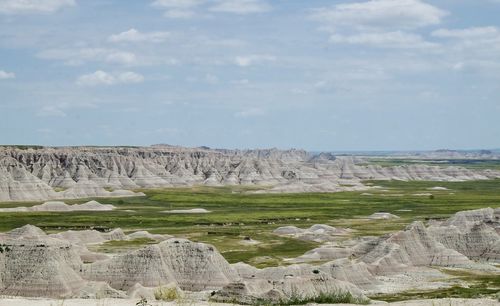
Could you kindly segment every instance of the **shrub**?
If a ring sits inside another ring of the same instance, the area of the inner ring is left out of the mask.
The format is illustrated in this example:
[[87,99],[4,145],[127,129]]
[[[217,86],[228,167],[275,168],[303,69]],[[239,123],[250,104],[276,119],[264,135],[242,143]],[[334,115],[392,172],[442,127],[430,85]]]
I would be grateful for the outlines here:
[[303,296],[296,294],[293,295],[288,299],[277,301],[259,300],[254,303],[254,305],[304,305],[312,303],[321,304],[354,304],[365,305],[370,303],[369,299],[355,297],[349,292],[345,292],[325,293],[323,292],[316,296]]
[[136,306],[151,306],[151,304],[149,304],[146,298],[141,298],[141,300],[139,300],[136,304]]
[[155,290],[154,295],[156,300],[167,301],[173,301],[178,299],[181,298],[180,294],[177,289],[178,288],[172,287],[160,287]]

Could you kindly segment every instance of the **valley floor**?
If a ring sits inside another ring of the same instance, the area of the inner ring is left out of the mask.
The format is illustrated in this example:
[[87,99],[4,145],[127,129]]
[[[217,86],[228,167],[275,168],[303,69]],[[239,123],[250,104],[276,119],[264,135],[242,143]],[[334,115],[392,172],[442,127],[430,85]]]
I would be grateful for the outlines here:
[[[424,221],[448,218],[456,212],[491,207],[500,208],[500,179],[464,182],[386,181],[370,181],[364,183],[370,187],[370,191],[329,193],[278,194],[256,193],[254,188],[237,187],[197,187],[154,190],[139,190],[147,195],[142,197],[98,199],[101,203],[113,205],[116,209],[107,211],[80,211],[58,212],[29,211],[25,212],[0,212],[0,233],[29,224],[36,226],[48,233],[57,233],[70,230],[94,229],[105,232],[120,227],[127,234],[136,231],[146,230],[154,234],[163,234],[213,244],[230,263],[243,262],[259,268],[291,264],[290,259],[296,258],[321,245],[320,241],[293,238],[285,235],[278,235],[274,232],[278,227],[293,226],[303,229],[316,224],[323,224],[349,230],[345,240],[368,236],[380,236],[401,230],[414,221]],[[450,283],[444,288],[416,292],[418,286],[408,293],[373,296],[369,298],[393,302],[397,305],[499,305],[498,301],[483,298],[495,298],[500,286],[495,275],[485,277],[481,275],[443,270],[449,278],[440,281]],[[0,299],[0,305],[64,306],[69,305],[108,306],[119,305],[137,305],[138,300],[117,299],[79,300],[5,299]],[[88,248],[92,251],[114,255],[123,253],[157,242],[151,239],[142,238],[125,240],[111,240]],[[150,305],[224,305],[205,302],[181,301],[175,304],[151,302]],[[0,203],[0,208],[31,207],[41,202],[26,203]],[[65,201],[69,204],[80,204],[90,199]],[[371,218],[382,212],[389,218]],[[449,298],[476,298],[471,300],[441,298]],[[321,261],[312,263],[321,265]]]

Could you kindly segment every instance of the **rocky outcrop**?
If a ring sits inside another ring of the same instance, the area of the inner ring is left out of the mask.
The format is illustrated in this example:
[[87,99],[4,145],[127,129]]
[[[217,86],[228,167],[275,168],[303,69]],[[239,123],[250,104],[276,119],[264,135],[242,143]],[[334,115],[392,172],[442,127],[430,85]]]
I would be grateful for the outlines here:
[[[406,271],[415,267],[443,267],[466,268],[488,269],[488,266],[482,265],[476,261],[487,263],[500,263],[500,209],[485,208],[477,210],[459,212],[445,221],[434,221],[427,227],[421,222],[414,222],[401,231],[381,237],[367,237],[348,240],[338,240],[325,244],[289,261],[297,263],[338,260],[350,258],[366,264],[369,271],[376,275],[389,275]],[[290,226],[277,228],[274,233],[300,239],[306,230]]]
[[262,269],[257,269],[240,263],[236,268],[240,277],[238,281],[231,283],[220,290],[212,298],[222,302],[238,302],[247,304],[264,303],[285,303],[292,299],[303,299],[312,298],[323,295],[348,293],[361,300],[366,298],[360,289],[353,284],[336,277],[326,268],[322,269],[309,265],[293,265],[285,267],[277,267]]
[[368,216],[368,219],[381,220],[398,219],[399,217],[393,214],[385,212],[379,212],[375,213],[371,214],[373,215]]
[[352,191],[368,189],[360,181],[369,179],[386,180],[420,180],[453,181],[487,179],[500,177],[500,171],[486,170],[473,170],[457,167],[443,167],[423,165],[408,165],[393,167],[384,167],[358,163],[358,159],[351,157],[336,157],[326,153],[314,155],[301,150],[216,150],[205,148],[185,148],[166,146],[155,146],[139,148],[122,148],[118,147],[102,148],[87,147],[71,148],[47,148],[23,150],[5,147],[0,148],[0,201],[26,201],[75,198],[136,196],[142,195],[129,190],[141,188],[155,188],[177,186],[208,185],[212,186],[233,185],[263,185],[272,187],[264,192],[331,192],[348,190]]
[[101,204],[96,201],[91,201],[81,204],[69,205],[63,202],[57,201],[50,201],[42,204],[29,207],[2,208],[1,207],[0,212],[60,212],[83,211],[109,211],[115,209],[116,207],[112,205],[108,204]]
[[48,237],[30,228],[21,228],[23,229],[8,234],[6,238],[0,240],[0,295],[15,295],[37,297],[71,297],[87,284],[79,274],[82,264],[79,256],[69,242]]
[[235,280],[235,272],[227,262],[213,246],[197,243],[182,239],[171,239],[155,245],[151,245],[136,251],[115,257],[105,261],[100,261],[85,267],[84,274],[87,279],[107,282],[114,288],[121,290],[128,290],[137,283],[147,287],[153,287],[175,282],[183,289],[193,291],[207,290],[220,288]]
[[481,260],[488,262],[500,263],[500,209],[485,208],[476,210],[459,212],[445,222],[434,224],[428,228],[432,237],[447,247],[456,250],[461,253],[472,259]]
[[337,240],[338,236],[348,235],[351,231],[347,229],[337,228],[327,225],[321,224],[316,224],[306,229],[299,228],[294,226],[289,226],[279,227],[272,232],[277,235],[308,241],[323,242],[332,241]]
[[[121,236],[115,233],[107,236],[95,231],[65,232],[48,236],[39,228],[28,225],[0,235],[0,295],[13,295],[39,297],[125,297],[127,290],[137,288],[137,284],[152,289],[171,284],[190,291],[212,290],[219,289],[237,279],[237,273],[213,246],[181,239],[170,239],[155,245],[150,245],[136,251],[110,257],[103,254],[89,252],[84,245],[91,243],[98,243]],[[83,263],[82,256],[102,256],[92,263]],[[144,232],[136,232],[132,237],[157,236]]]
[[[230,265],[213,246],[141,231],[126,235],[120,228],[106,233],[91,230],[83,231],[70,231],[47,235],[39,228],[29,225],[0,234],[0,295],[13,295],[43,297],[79,297],[90,298],[101,297],[152,296],[158,288],[172,288],[179,292],[214,292],[212,298],[221,301],[236,301],[244,303],[269,302],[285,302],[294,298],[305,299],[325,294],[337,294],[347,292],[356,298],[365,299],[364,293],[395,292],[415,286],[427,278],[432,279],[447,277],[432,267],[470,268],[479,269],[486,273],[499,273],[499,269],[489,263],[498,263],[499,225],[500,209],[483,209],[457,213],[446,221],[434,221],[428,228],[421,222],[414,222],[405,229],[382,237],[368,237],[330,242],[301,256],[303,261],[323,261],[315,265],[303,263],[260,269],[241,263]],[[129,252],[109,255],[90,252],[86,246],[113,240],[124,240],[150,237],[160,242]],[[339,230],[325,225],[315,225],[307,229],[292,227],[280,228],[276,234],[293,235],[311,232],[321,235],[337,235]],[[394,282],[411,281],[409,285],[387,284],[388,279]]]

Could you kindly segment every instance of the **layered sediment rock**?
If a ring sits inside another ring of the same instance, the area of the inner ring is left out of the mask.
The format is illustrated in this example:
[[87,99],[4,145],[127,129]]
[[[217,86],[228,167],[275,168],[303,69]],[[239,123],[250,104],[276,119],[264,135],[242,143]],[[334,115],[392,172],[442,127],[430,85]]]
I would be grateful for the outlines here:
[[130,253],[114,257],[106,261],[101,261],[85,267],[84,275],[88,279],[107,282],[114,288],[121,290],[128,290],[137,283],[147,287],[153,287],[175,282],[184,290],[197,291],[221,288],[234,280],[236,274],[234,270],[213,246],[197,243],[182,239],[171,239],[156,245],[152,245]]
[[[347,190],[362,190],[367,189],[360,181],[374,179],[457,181],[496,178],[500,177],[500,171],[484,170],[473,170],[457,167],[443,167],[423,165],[409,165],[393,167],[360,164],[355,157],[335,157],[330,154],[313,155],[301,150],[215,150],[204,148],[184,148],[164,146],[140,148],[93,148],[89,147],[71,148],[47,148],[22,150],[14,148],[0,148],[0,201],[23,201],[74,198],[134,196],[142,195],[129,191],[133,189],[199,185],[203,184],[212,186],[233,185],[260,185],[273,186],[265,192],[331,192]],[[65,189],[57,193],[55,189]]]
[[284,236],[307,241],[324,242],[329,241],[333,241],[339,237],[337,236],[347,235],[351,231],[347,229],[337,228],[330,226],[322,224],[315,224],[309,228],[305,229],[298,228],[294,226],[288,226],[280,227],[272,232],[277,235]]
[[0,212],[60,212],[83,211],[109,211],[115,209],[115,206],[108,204],[101,204],[96,201],[91,201],[81,204],[69,205],[63,202],[57,201],[50,201],[42,204],[29,207],[3,208],[0,209]]
[[15,295],[37,297],[43,296],[54,297],[65,297],[72,296],[87,284],[79,274],[82,264],[79,256],[69,242],[48,237],[39,233],[29,233],[32,229],[26,228],[22,230],[14,232],[6,238],[0,240],[0,295]]
[[470,258],[489,262],[500,263],[500,209],[485,208],[477,210],[459,212],[443,223],[431,225],[428,229],[432,237],[447,247],[456,250]]
[[[428,228],[421,222],[414,222],[404,230],[381,237],[355,239],[343,246],[339,244],[333,254],[318,251],[329,247],[324,246],[315,250],[319,254],[318,261],[334,255],[339,257],[320,264],[298,264],[260,269],[241,263],[230,265],[213,246],[182,239],[173,238],[126,253],[96,258],[89,263],[81,258],[104,255],[100,253],[90,253],[85,245],[116,239],[128,239],[157,236],[144,232],[126,235],[120,228],[106,234],[93,231],[71,231],[47,235],[39,228],[28,225],[0,235],[0,295],[12,295],[46,297],[123,297],[142,293],[151,295],[157,287],[166,286],[176,290],[213,292],[213,298],[219,301],[237,301],[247,303],[262,301],[284,302],[296,298],[306,299],[325,294],[349,293],[356,298],[364,299],[364,293],[393,292],[409,286],[386,284],[387,280],[417,279],[411,286],[427,281],[425,277],[446,277],[432,267],[472,268],[499,275],[499,269],[488,263],[497,262],[499,241],[500,209],[483,209],[458,213],[447,220],[433,222]],[[316,225],[307,230],[337,232],[332,227]],[[306,230],[290,227],[279,230],[283,233],[300,233]],[[158,241],[168,237],[156,237]]]
[[257,269],[247,265],[239,264],[236,268],[240,277],[238,281],[232,283],[226,286],[215,294],[213,298],[218,301],[227,302],[232,302],[236,301],[242,303],[250,304],[264,301],[264,303],[285,303],[292,299],[302,299],[313,298],[322,295],[329,295],[347,293],[359,299],[366,299],[361,290],[353,284],[335,277],[327,268],[322,270],[316,267],[306,264],[283,267],[277,267],[261,269]]

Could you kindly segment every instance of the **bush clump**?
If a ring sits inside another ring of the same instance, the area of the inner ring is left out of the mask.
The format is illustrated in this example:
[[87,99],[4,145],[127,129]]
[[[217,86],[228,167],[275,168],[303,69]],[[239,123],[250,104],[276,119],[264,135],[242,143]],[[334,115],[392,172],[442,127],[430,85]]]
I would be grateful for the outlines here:
[[304,305],[312,303],[321,304],[350,304],[367,305],[371,301],[365,298],[354,297],[351,293],[346,291],[347,292],[341,292],[327,293],[323,292],[316,296],[309,296],[293,295],[292,297],[278,301],[257,300],[253,305]]
[[156,300],[163,301],[172,301],[177,300],[181,298],[181,294],[180,293],[177,289],[176,287],[160,287],[155,290],[154,295]]

